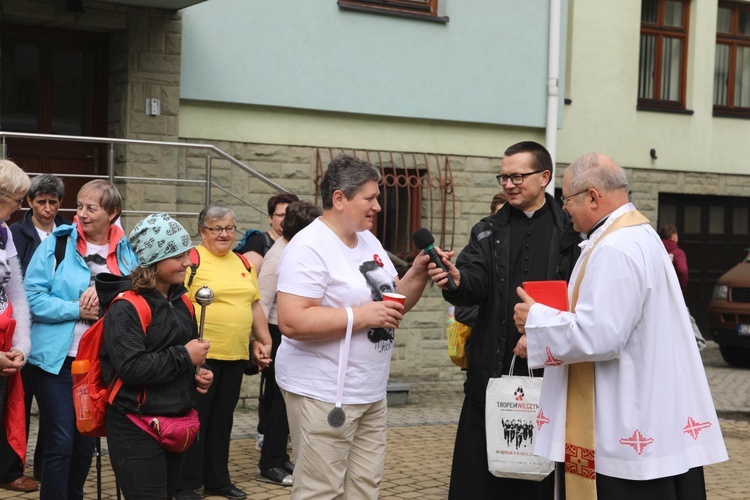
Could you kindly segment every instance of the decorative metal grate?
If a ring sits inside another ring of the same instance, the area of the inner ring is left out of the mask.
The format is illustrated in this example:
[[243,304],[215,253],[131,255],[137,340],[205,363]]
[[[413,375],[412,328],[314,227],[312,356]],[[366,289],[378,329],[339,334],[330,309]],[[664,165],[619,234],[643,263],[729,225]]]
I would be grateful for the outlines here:
[[439,247],[446,250],[453,250],[455,234],[455,201],[451,167],[448,157],[435,154],[318,148],[316,158],[316,203],[320,200],[320,181],[330,160],[339,154],[346,154],[368,161],[380,170],[382,177],[380,185],[381,193],[379,200],[381,210],[373,231],[388,251],[407,262],[418,252],[411,241],[411,234],[422,225],[431,230]]

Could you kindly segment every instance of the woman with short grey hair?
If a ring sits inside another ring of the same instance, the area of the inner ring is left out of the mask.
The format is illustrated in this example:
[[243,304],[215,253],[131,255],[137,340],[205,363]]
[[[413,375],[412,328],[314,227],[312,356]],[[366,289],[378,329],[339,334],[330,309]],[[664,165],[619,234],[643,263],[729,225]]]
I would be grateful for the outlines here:
[[[207,356],[206,365],[214,373],[214,381],[208,392],[197,396],[196,405],[201,425],[199,438],[188,451],[175,497],[179,500],[198,500],[202,497],[195,490],[203,486],[205,494],[238,499],[246,498],[246,493],[232,483],[228,470],[229,448],[233,419],[233,413],[239,398],[244,371],[249,361],[251,341],[253,359],[261,370],[269,365],[272,344],[265,315],[261,306],[257,275],[254,269],[244,257],[233,252],[236,227],[234,211],[226,205],[212,204],[203,209],[199,215],[198,222],[201,244],[196,247],[194,255],[198,261],[197,269],[186,277],[189,298],[194,303],[198,320],[204,323],[204,337],[211,342],[211,348]],[[215,299],[206,310],[206,320],[200,317],[203,311],[195,298],[197,292],[204,284],[214,292]]]
[[29,263],[36,249],[43,240],[59,226],[72,224],[70,220],[58,214],[64,195],[64,185],[62,179],[50,174],[42,174],[33,178],[26,194],[26,200],[30,208],[24,215],[23,219],[11,225],[10,230],[12,231],[22,270],[24,274]]
[[[367,161],[343,155],[332,160],[321,182],[323,215],[295,235],[286,248],[278,263],[277,307],[278,326],[284,336],[275,358],[276,380],[285,399],[295,461],[292,498],[344,498],[377,499],[384,470],[386,439],[386,387],[397,328],[405,313],[417,303],[429,278],[427,271],[429,256],[421,252],[401,280],[385,249],[370,231],[381,209],[378,201],[380,172]],[[385,292],[398,292],[403,302],[384,301]]]

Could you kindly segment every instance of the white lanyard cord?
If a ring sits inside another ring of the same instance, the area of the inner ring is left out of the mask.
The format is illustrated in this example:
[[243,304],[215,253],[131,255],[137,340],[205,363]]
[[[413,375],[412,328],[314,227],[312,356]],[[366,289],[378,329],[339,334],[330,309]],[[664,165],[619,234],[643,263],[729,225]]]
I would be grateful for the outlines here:
[[347,366],[353,325],[353,312],[351,307],[346,307],[347,319],[347,326],[345,338],[343,344],[340,344],[337,386],[336,399],[336,407],[341,408],[342,404],[344,384],[345,374]]

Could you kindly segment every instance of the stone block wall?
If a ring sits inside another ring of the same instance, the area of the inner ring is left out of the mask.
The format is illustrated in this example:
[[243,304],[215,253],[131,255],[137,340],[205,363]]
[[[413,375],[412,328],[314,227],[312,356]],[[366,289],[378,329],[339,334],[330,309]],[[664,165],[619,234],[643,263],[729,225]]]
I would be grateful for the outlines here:
[[[109,130],[113,137],[152,141],[177,142],[179,134],[179,119],[182,24],[179,13],[156,9],[128,8],[127,13],[127,27],[113,33],[110,38],[110,60],[115,61],[110,67],[110,113]],[[116,145],[115,169],[116,175],[129,177],[179,179],[184,153],[179,148],[148,145]],[[130,180],[120,184],[123,192],[124,210],[177,212],[178,190],[185,190],[184,185],[167,182]],[[160,103],[160,114],[156,116],[146,115],[146,99],[158,99]],[[124,227],[131,227],[143,216],[142,212],[123,216]]]
[[[450,362],[447,355],[445,328],[448,306],[437,289],[428,285],[420,302],[407,316],[396,335],[390,378],[392,382],[440,381],[459,381],[464,379],[464,373]],[[655,226],[657,220],[659,193],[707,193],[737,196],[750,196],[750,176],[709,175],[626,167],[631,187],[631,199]],[[454,249],[458,254],[468,240],[472,225],[489,214],[491,197],[501,190],[495,178],[500,171],[501,157],[485,158],[461,156],[449,156],[455,195],[455,226],[453,234]],[[316,170],[316,148],[242,143],[220,143],[216,145],[247,165],[309,201],[314,202]],[[243,230],[252,227],[266,229],[265,200],[273,193],[271,189],[227,162],[215,162],[213,178],[226,187],[230,187],[234,194],[253,205],[247,208],[231,197],[214,191],[214,201],[222,200],[235,208],[240,226]],[[257,405],[258,377],[246,377],[242,392],[241,406],[252,409]],[[197,172],[204,168],[199,157],[187,157],[187,169]],[[556,185],[561,186],[565,165],[559,165],[556,174]],[[195,138],[182,138],[190,142],[202,142]]]

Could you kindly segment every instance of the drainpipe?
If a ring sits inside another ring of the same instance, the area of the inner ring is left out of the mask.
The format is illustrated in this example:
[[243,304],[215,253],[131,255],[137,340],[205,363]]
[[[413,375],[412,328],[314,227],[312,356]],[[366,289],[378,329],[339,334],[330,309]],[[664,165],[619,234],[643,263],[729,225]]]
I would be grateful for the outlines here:
[[546,189],[550,195],[554,195],[555,183],[555,169],[558,119],[559,85],[560,43],[561,0],[550,0],[549,46],[548,74],[547,91],[547,116],[545,136],[546,147],[551,155],[553,164],[553,174],[551,180]]

